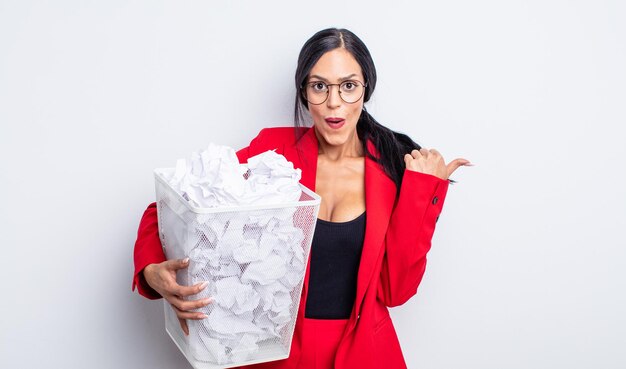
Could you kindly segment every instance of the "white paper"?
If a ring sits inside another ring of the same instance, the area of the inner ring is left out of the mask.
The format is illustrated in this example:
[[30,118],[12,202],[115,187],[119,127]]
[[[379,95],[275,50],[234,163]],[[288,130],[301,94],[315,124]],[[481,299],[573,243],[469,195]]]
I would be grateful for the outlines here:
[[[201,215],[196,218],[197,225],[185,234],[176,235],[180,240],[191,239],[198,241],[188,252],[190,264],[187,270],[189,283],[194,284],[208,281],[210,285],[197,296],[212,297],[213,303],[198,310],[208,315],[208,319],[190,323],[189,345],[193,347],[191,353],[198,360],[219,363],[242,362],[254,357],[260,343],[268,339],[282,345],[284,329],[292,319],[299,300],[299,294],[293,292],[302,282],[306,265],[303,247],[304,232],[294,225],[295,205],[283,208],[250,211],[244,213],[235,211],[221,212]],[[192,154],[191,158],[178,160],[174,174],[168,180],[171,186],[193,205],[200,207],[234,207],[245,205],[287,204],[298,202],[302,194],[299,183],[302,173],[281,155],[271,151],[249,158],[247,166],[239,165],[234,149],[210,144],[206,150]]]
[[[178,160],[174,174],[168,179],[168,183],[189,202],[198,207],[212,207],[223,206],[273,204],[298,201],[301,195],[299,184],[302,170],[294,168],[292,163],[287,161],[285,157],[272,151],[268,151],[248,159],[248,166],[240,165],[235,152],[231,147],[215,145],[211,143],[206,150],[192,153],[191,158]],[[248,173],[247,179],[243,175]]]

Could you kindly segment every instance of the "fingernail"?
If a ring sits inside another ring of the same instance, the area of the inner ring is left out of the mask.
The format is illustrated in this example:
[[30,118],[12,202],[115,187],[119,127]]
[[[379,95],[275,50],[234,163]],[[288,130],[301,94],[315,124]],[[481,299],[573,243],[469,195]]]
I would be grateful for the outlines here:
[[207,298],[203,300],[203,303],[208,304],[212,303],[214,301],[213,298]]
[[468,166],[474,166],[476,165],[470,162],[467,163],[463,165]]
[[199,288],[201,289],[199,290],[203,290],[208,286],[209,282],[206,282],[206,281],[202,283]]
[[201,319],[205,319],[209,317],[205,314],[200,314],[199,317]]
[[188,257],[182,260],[182,262],[186,264],[187,263],[189,262],[189,258]]

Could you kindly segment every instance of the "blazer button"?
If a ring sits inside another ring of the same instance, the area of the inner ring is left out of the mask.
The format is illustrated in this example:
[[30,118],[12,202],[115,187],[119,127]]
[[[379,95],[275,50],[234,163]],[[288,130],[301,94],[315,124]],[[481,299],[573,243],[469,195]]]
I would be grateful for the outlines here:
[[435,205],[436,205],[438,201],[438,197],[436,196],[435,196],[432,201],[432,204]]

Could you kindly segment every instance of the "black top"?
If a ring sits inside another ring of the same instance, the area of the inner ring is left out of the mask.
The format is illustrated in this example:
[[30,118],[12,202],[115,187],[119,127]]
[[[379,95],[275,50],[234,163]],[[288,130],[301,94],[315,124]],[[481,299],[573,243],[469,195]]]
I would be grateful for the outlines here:
[[311,254],[309,282],[305,313],[305,318],[322,319],[349,319],[356,297],[357,276],[365,233],[365,222],[366,218],[365,212],[358,217],[348,222],[335,223],[318,219],[311,246]]

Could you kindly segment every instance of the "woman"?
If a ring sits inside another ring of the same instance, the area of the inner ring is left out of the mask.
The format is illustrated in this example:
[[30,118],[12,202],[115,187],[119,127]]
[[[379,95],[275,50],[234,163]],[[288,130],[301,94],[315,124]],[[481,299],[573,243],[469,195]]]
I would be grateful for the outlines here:
[[[318,193],[322,199],[290,355],[289,359],[255,365],[249,368],[402,368],[406,367],[387,307],[401,305],[414,295],[423,275],[433,232],[446,195],[450,175],[460,166],[471,165],[466,159],[457,159],[447,164],[437,151],[423,149],[405,135],[394,132],[382,126],[365,110],[364,103],[370,99],[376,84],[376,71],[369,51],[360,39],[348,30],[334,28],[320,31],[305,43],[300,53],[296,74],[295,128],[271,128],[262,130],[250,145],[236,153],[241,161],[272,148],[302,169],[302,184]],[[207,283],[188,287],[176,284],[175,271],[187,266],[188,260],[165,260],[158,237],[156,207],[152,203],[142,217],[135,249],[135,275],[133,287],[137,286],[141,294],[149,298],[164,297],[174,307],[184,331],[188,333],[186,319],[206,319],[204,314],[191,311],[211,304],[211,299],[186,301],[182,298],[199,293]],[[305,128],[303,122],[309,114],[313,121],[312,128]]]

